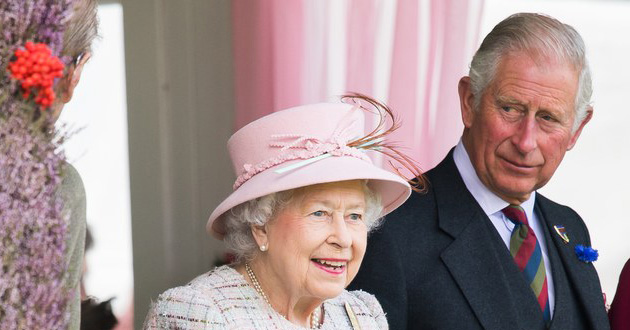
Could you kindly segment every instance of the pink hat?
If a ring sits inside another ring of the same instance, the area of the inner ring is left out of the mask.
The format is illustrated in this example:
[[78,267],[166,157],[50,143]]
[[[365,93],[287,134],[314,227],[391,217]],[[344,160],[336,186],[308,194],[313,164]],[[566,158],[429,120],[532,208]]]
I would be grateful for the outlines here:
[[368,179],[368,186],[376,193],[380,195],[384,209],[381,216],[390,212],[402,204],[410,195],[411,189],[406,180],[391,172],[374,165],[366,153],[370,148],[370,142],[359,146],[348,146],[349,142],[358,140],[366,136],[364,129],[364,116],[372,114],[359,106],[341,103],[322,103],[295,107],[270,114],[247,125],[232,135],[228,142],[228,147],[237,179],[234,185],[234,190],[212,213],[205,228],[213,235],[221,240],[225,234],[224,214],[232,208],[244,202],[276,192],[293,189],[315,184],[358,179]]

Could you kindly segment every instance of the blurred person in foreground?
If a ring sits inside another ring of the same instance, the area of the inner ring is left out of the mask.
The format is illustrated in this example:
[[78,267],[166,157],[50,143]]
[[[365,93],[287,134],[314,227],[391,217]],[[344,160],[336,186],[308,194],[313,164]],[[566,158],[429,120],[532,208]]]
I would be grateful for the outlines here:
[[415,194],[384,223],[370,238],[364,264],[351,287],[375,294],[385,311],[392,329],[529,329],[609,329],[598,275],[591,262],[596,259],[584,221],[570,208],[556,203],[536,192],[551,179],[567,151],[574,147],[582,130],[594,113],[590,101],[592,91],[591,78],[582,38],[574,28],[546,15],[522,13],[510,16],[498,24],[485,38],[472,60],[469,75],[460,79],[458,88],[464,130],[460,141],[441,163],[427,173],[428,194]]
[[[215,237],[223,239],[236,256],[236,263],[216,268],[184,286],[170,289],[158,297],[145,321],[145,329],[187,329],[205,327],[241,329],[387,329],[386,318],[377,300],[365,291],[345,291],[359,269],[365,250],[368,232],[378,225],[381,217],[390,212],[406,200],[411,192],[409,183],[397,175],[373,165],[365,151],[374,150],[391,156],[411,169],[415,168],[413,162],[388,144],[384,138],[399,125],[395,121],[390,129],[384,129],[385,120],[394,119],[391,111],[385,106],[365,96],[353,95],[344,98],[350,103],[324,103],[301,106],[273,113],[249,124],[235,133],[227,143],[237,177],[233,193],[218,206],[210,217],[207,228]],[[374,112],[381,114],[381,125],[369,134],[364,133],[364,117]]]
[[55,122],[66,103],[70,101],[80,78],[83,67],[90,57],[91,45],[97,33],[97,0],[5,0],[0,3],[0,137],[0,239],[2,243],[0,253],[0,329],[78,329],[80,313],[80,281],[86,221],[85,210],[85,194],[82,181],[75,169],[66,162],[63,152],[64,131],[55,127]]

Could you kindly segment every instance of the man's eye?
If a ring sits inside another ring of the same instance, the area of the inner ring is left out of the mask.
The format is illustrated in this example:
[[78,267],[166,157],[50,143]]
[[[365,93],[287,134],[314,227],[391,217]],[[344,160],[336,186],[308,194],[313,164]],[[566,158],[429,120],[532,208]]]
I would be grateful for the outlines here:
[[542,115],[541,118],[546,121],[553,121],[554,119],[555,118],[549,115]]
[[510,112],[510,111],[514,110],[514,108],[509,106],[503,106],[502,109],[503,110],[506,112]]

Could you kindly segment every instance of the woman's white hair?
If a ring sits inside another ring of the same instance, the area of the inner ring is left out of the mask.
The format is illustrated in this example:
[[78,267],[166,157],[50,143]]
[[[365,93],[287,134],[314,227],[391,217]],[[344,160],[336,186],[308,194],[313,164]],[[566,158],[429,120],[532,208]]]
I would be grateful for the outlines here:
[[492,81],[502,57],[517,52],[525,52],[535,57],[554,59],[569,62],[579,74],[578,89],[575,102],[575,117],[573,125],[573,131],[577,129],[582,121],[586,118],[592,95],[592,81],[591,74],[587,60],[584,41],[576,30],[572,27],[546,15],[531,13],[518,13],[510,16],[498,24],[494,28],[485,38],[472,60],[469,73],[474,101],[475,110],[479,109],[482,94]]
[[[269,221],[290,202],[298,189],[291,190],[273,193],[245,202],[234,207],[225,214],[225,224],[227,233],[223,239],[228,249],[232,251],[235,255],[237,262],[251,260],[259,248],[251,232],[251,226],[263,226]],[[379,216],[383,209],[380,196],[372,191],[367,184],[367,180],[362,180],[362,185],[364,190],[366,202],[366,211],[364,215],[364,220],[367,226],[369,232],[378,227],[381,223],[383,218]]]

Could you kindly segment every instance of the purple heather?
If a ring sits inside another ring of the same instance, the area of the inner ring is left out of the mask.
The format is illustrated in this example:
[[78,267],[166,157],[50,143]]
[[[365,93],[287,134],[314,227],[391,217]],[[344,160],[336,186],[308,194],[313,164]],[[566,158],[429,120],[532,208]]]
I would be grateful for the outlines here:
[[61,184],[65,159],[62,147],[63,134],[56,130],[43,112],[44,120],[34,121],[33,111],[39,111],[33,101],[23,101],[18,83],[11,79],[7,71],[7,65],[15,50],[23,46],[26,41],[42,42],[48,44],[56,56],[62,50],[65,25],[73,7],[73,0],[1,0],[0,5],[0,117],[0,329],[64,329],[68,321],[67,305],[72,292],[64,286],[68,263],[65,256],[68,216],[58,192]]

